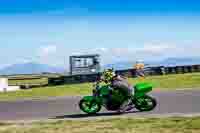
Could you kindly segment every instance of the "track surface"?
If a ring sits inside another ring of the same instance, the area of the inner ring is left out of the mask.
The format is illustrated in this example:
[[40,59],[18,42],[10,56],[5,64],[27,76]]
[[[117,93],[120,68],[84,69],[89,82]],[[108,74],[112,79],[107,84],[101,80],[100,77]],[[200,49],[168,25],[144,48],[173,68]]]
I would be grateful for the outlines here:
[[[53,98],[45,100],[28,100],[9,102],[0,102],[0,121],[5,120],[20,120],[43,119],[53,118],[59,119],[68,118],[72,119],[79,118],[89,118],[89,116],[82,113],[79,109],[77,105],[81,97],[61,97],[59,98]],[[124,114],[125,115],[141,115],[145,116],[150,114],[167,115],[173,113],[190,114],[195,113],[199,113],[200,115],[200,91],[194,90],[190,91],[184,91],[162,92],[155,92],[151,94],[150,95],[154,96],[157,100],[158,101],[158,105],[156,109],[154,111],[142,113],[140,112],[134,111],[130,113]],[[99,113],[98,117],[103,116],[111,116],[115,113],[103,111]]]

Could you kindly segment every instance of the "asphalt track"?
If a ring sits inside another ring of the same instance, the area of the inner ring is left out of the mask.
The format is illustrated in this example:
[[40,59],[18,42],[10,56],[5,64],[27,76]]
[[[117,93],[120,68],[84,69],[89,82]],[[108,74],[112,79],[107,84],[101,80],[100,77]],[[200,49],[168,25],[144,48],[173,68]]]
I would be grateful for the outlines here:
[[[91,116],[89,116],[80,111],[78,107],[78,103],[81,97],[59,97],[55,98],[52,98],[44,100],[39,99],[37,100],[25,100],[5,102],[0,102],[0,121],[9,120],[26,120],[49,119],[76,119],[91,118]],[[133,111],[122,115],[129,116],[140,115],[144,116],[153,115],[158,115],[181,114],[200,114],[200,91],[196,90],[184,91],[178,90],[180,91],[162,92],[154,92],[150,94],[156,98],[158,102],[158,105],[156,109],[150,112],[138,112],[137,110],[133,110]],[[96,116],[92,116],[92,118],[104,117],[108,116],[119,115],[113,112],[107,112],[103,110]]]

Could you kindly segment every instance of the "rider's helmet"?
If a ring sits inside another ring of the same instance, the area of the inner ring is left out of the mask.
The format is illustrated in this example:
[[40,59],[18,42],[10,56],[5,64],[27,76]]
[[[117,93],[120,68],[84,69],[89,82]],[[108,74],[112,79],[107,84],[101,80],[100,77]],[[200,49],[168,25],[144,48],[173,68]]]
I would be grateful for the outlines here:
[[114,76],[116,75],[113,69],[106,69],[108,70],[104,70],[103,75],[102,73],[103,80],[107,82],[111,82]]

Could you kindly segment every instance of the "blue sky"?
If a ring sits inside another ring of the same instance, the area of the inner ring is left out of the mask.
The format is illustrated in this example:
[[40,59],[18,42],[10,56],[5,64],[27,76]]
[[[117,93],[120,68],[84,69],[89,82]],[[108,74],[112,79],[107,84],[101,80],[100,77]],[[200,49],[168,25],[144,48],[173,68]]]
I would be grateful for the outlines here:
[[1,46],[0,59],[1,68],[7,65],[18,63],[29,62],[33,61],[52,65],[63,66],[68,64],[68,56],[72,54],[99,53],[102,55],[102,63],[108,63],[123,60],[133,61],[137,59],[160,59],[170,57],[195,56],[199,56],[199,52],[200,48],[199,44],[200,26],[200,2],[197,0],[169,0],[165,1],[157,0],[87,0],[30,0],[26,1],[18,0],[7,0],[5,1],[0,1],[0,42]]

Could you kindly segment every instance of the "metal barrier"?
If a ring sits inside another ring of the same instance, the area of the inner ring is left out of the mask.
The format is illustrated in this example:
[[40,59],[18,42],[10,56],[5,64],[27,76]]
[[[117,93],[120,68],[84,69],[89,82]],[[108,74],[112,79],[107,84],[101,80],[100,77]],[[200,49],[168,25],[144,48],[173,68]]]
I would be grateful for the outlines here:
[[[190,66],[180,66],[166,67],[162,66],[154,67],[147,68],[149,69],[145,71],[145,74],[148,76],[158,75],[171,74],[181,74],[185,73],[200,72],[200,65],[194,65]],[[102,73],[95,73],[97,74],[79,75],[63,76],[55,78],[48,78],[48,84],[51,85],[71,84],[76,83],[93,82],[97,80],[101,74]],[[117,70],[116,73],[122,75],[126,77],[136,77],[135,73],[135,69],[129,69],[125,70]]]

